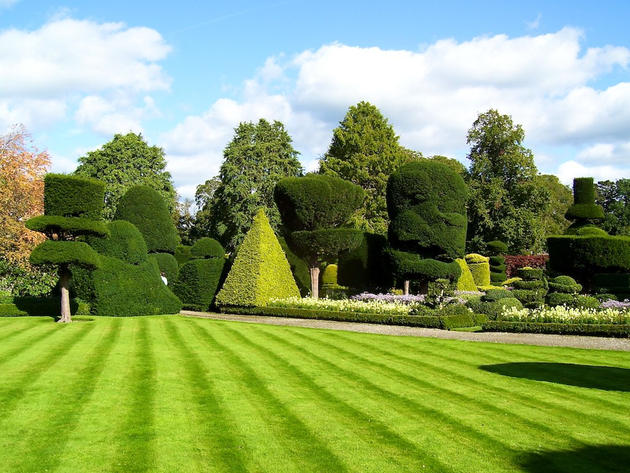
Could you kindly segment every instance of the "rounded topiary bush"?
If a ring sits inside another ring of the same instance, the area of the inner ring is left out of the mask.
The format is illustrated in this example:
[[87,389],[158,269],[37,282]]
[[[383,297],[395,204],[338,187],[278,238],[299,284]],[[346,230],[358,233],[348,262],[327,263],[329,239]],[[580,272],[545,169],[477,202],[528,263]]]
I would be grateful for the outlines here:
[[170,287],[176,280],[178,278],[179,268],[177,261],[173,255],[169,253],[153,253],[149,256],[156,261],[160,271],[160,273],[164,273]]
[[321,277],[321,281],[322,285],[338,285],[338,264],[328,264],[322,273]]
[[563,275],[550,279],[548,282],[550,292],[557,293],[577,294],[582,290],[582,286],[578,283],[570,276]]
[[174,256],[180,266],[192,259],[191,250],[192,246],[182,245],[181,244],[176,247],[175,251]]
[[[477,297],[469,300],[466,304],[473,312],[486,315],[491,320],[495,320],[499,319],[504,311],[511,308],[522,309],[523,305],[519,300],[513,297],[505,297],[490,301],[483,300],[483,297]],[[509,294],[509,291],[503,291],[506,292]]]
[[532,308],[540,307],[544,304],[548,286],[542,269],[538,268],[525,267],[517,270],[517,274],[522,280],[513,282],[514,289],[511,292],[525,307]]
[[221,277],[225,260],[224,258],[208,258],[206,259],[194,259],[184,264],[179,270],[179,277],[173,284],[173,291],[181,300],[184,308],[199,311],[208,311],[213,304]]
[[145,262],[147,258],[147,247],[142,235],[136,227],[132,223],[122,220],[115,220],[107,224],[109,231],[109,236],[100,238],[95,236],[88,236],[86,242],[100,254],[116,258],[131,264],[139,264]]
[[161,195],[155,190],[147,186],[135,186],[130,188],[120,200],[117,207],[115,216],[116,220],[125,220],[134,224],[144,237],[149,252],[164,252],[173,254],[179,242],[179,237],[166,203]]
[[213,258],[225,258],[225,251],[221,244],[217,240],[208,237],[204,237],[196,241],[191,248],[190,253],[192,258],[196,259]]
[[509,290],[503,289],[494,289],[492,290],[488,290],[485,295],[481,296],[481,300],[485,302],[492,302],[497,301],[501,299],[508,298],[512,298],[513,296]]

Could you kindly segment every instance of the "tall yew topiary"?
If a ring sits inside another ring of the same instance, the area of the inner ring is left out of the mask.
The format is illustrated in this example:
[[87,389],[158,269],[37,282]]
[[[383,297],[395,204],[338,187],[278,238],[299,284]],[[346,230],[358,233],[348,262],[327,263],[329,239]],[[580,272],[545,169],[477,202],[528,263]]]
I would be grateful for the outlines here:
[[467,225],[466,210],[467,187],[461,176],[444,164],[429,159],[405,164],[390,176],[387,187],[387,201],[390,223],[388,232],[392,261],[398,279],[405,280],[405,292],[408,292],[408,280],[417,280],[423,284],[439,278],[455,281],[460,274],[460,266],[453,260],[464,257]]
[[322,175],[309,175],[302,177],[285,178],[277,183],[274,195],[284,226],[291,231],[290,239],[298,254],[303,257],[309,266],[311,281],[311,296],[318,299],[320,266],[325,262],[336,261],[342,251],[353,249],[360,245],[363,238],[363,232],[352,228],[343,227],[358,208],[363,204],[364,193],[361,187],[339,178]]
[[71,278],[70,264],[87,268],[98,268],[101,263],[98,253],[85,242],[76,241],[77,237],[89,235],[106,236],[109,232],[104,222],[99,221],[103,205],[104,191],[104,184],[93,179],[57,174],[49,174],[45,176],[44,199],[44,215],[32,218],[25,223],[28,228],[45,234],[48,238],[31,252],[30,260],[33,265],[52,264],[59,266],[61,298],[60,322],[64,323],[71,322],[69,287]]
[[272,229],[263,209],[260,209],[254,218],[253,224],[239,247],[233,264],[222,288],[215,299],[218,306],[239,306],[243,307],[264,306],[273,298],[299,297],[300,293],[292,274],[291,269],[278,240]]

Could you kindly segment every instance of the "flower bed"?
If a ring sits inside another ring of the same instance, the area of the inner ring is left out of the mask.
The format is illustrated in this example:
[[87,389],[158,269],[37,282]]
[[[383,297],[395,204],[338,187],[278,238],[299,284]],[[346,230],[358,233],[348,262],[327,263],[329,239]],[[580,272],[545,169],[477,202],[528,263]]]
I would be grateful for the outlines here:
[[269,302],[268,307],[287,308],[333,311],[393,315],[409,315],[413,307],[410,303],[396,302],[388,302],[384,300],[360,300],[346,299],[342,300],[320,299],[291,297],[284,299],[273,299]]

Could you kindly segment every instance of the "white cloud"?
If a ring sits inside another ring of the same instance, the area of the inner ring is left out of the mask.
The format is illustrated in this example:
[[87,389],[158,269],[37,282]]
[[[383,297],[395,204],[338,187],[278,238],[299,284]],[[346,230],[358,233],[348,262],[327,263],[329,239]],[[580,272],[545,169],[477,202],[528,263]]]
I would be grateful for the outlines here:
[[542,17],[542,13],[538,13],[535,19],[531,21],[527,21],[526,24],[527,28],[531,30],[535,30],[539,28]]
[[571,186],[573,178],[580,177],[593,177],[595,181],[604,180],[616,180],[622,178],[626,178],[630,177],[630,162],[623,163],[623,167],[616,167],[608,164],[596,165],[584,165],[573,160],[562,163],[558,168],[557,174],[561,182]]
[[[478,114],[492,108],[511,115],[516,123],[522,123],[527,133],[527,143],[535,152],[538,145],[546,150],[539,161],[548,170],[555,170],[560,163],[554,162],[555,148],[583,149],[598,143],[616,143],[628,139],[627,131],[630,127],[630,82],[621,82],[601,89],[592,85],[614,70],[629,70],[630,48],[617,46],[582,48],[582,31],[563,27],[559,32],[511,38],[505,35],[485,36],[462,42],[449,39],[440,40],[418,51],[354,47],[336,43],[300,53],[292,58],[270,57],[253,78],[244,83],[240,100],[219,99],[202,115],[190,116],[163,137],[173,174],[179,185],[190,185],[214,174],[220,166],[222,148],[231,140],[233,128],[242,120],[279,119],[286,124],[307,167],[312,168],[330,142],[332,130],[343,117],[348,107],[364,99],[378,106],[394,126],[404,145],[422,151],[425,155],[446,154],[462,159],[466,152],[466,132]],[[565,177],[577,169],[572,163],[561,169]],[[593,170],[605,174],[608,169]]]
[[576,158],[577,161],[588,164],[591,163],[605,163],[608,165],[620,165],[622,164],[630,167],[630,142],[622,142],[618,143],[598,143],[588,147],[579,152]]
[[[153,91],[166,90],[170,87],[170,80],[159,64],[171,49],[158,32],[147,27],[127,27],[122,23],[98,23],[91,21],[57,17],[35,30],[4,29],[0,34],[0,123],[18,121],[24,123],[30,128],[49,125],[65,118],[67,110],[79,104],[78,116],[82,124],[93,125],[96,131],[102,132],[117,128],[117,123],[137,126],[138,116],[128,102]],[[97,107],[94,96],[110,102],[106,115],[102,104]],[[102,112],[100,116],[88,116],[89,110]],[[33,109],[43,116],[34,117]],[[120,100],[118,96],[127,96],[126,101]],[[40,104],[30,107],[24,103]],[[116,104],[123,104],[122,108],[116,108]]]

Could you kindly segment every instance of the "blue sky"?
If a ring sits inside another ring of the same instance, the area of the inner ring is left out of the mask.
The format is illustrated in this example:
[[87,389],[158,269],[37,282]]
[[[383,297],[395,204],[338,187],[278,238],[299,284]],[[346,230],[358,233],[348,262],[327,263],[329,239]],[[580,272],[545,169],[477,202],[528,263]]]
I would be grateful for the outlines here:
[[72,171],[79,156],[109,140],[115,132],[141,131],[150,143],[164,147],[175,182],[182,196],[192,196],[195,186],[218,172],[222,151],[239,121],[264,118],[284,121],[307,168],[312,170],[330,142],[331,132],[350,105],[365,99],[377,105],[393,124],[404,145],[427,154],[445,154],[466,161],[465,133],[477,114],[493,106],[523,125],[541,171],[558,174],[566,183],[574,176],[589,174],[599,178],[630,177],[630,34],[627,29],[629,2],[409,2],[249,1],[215,2],[48,2],[0,0],[0,128],[5,129],[13,123],[24,123],[33,134],[37,145],[50,151],[55,170]]

